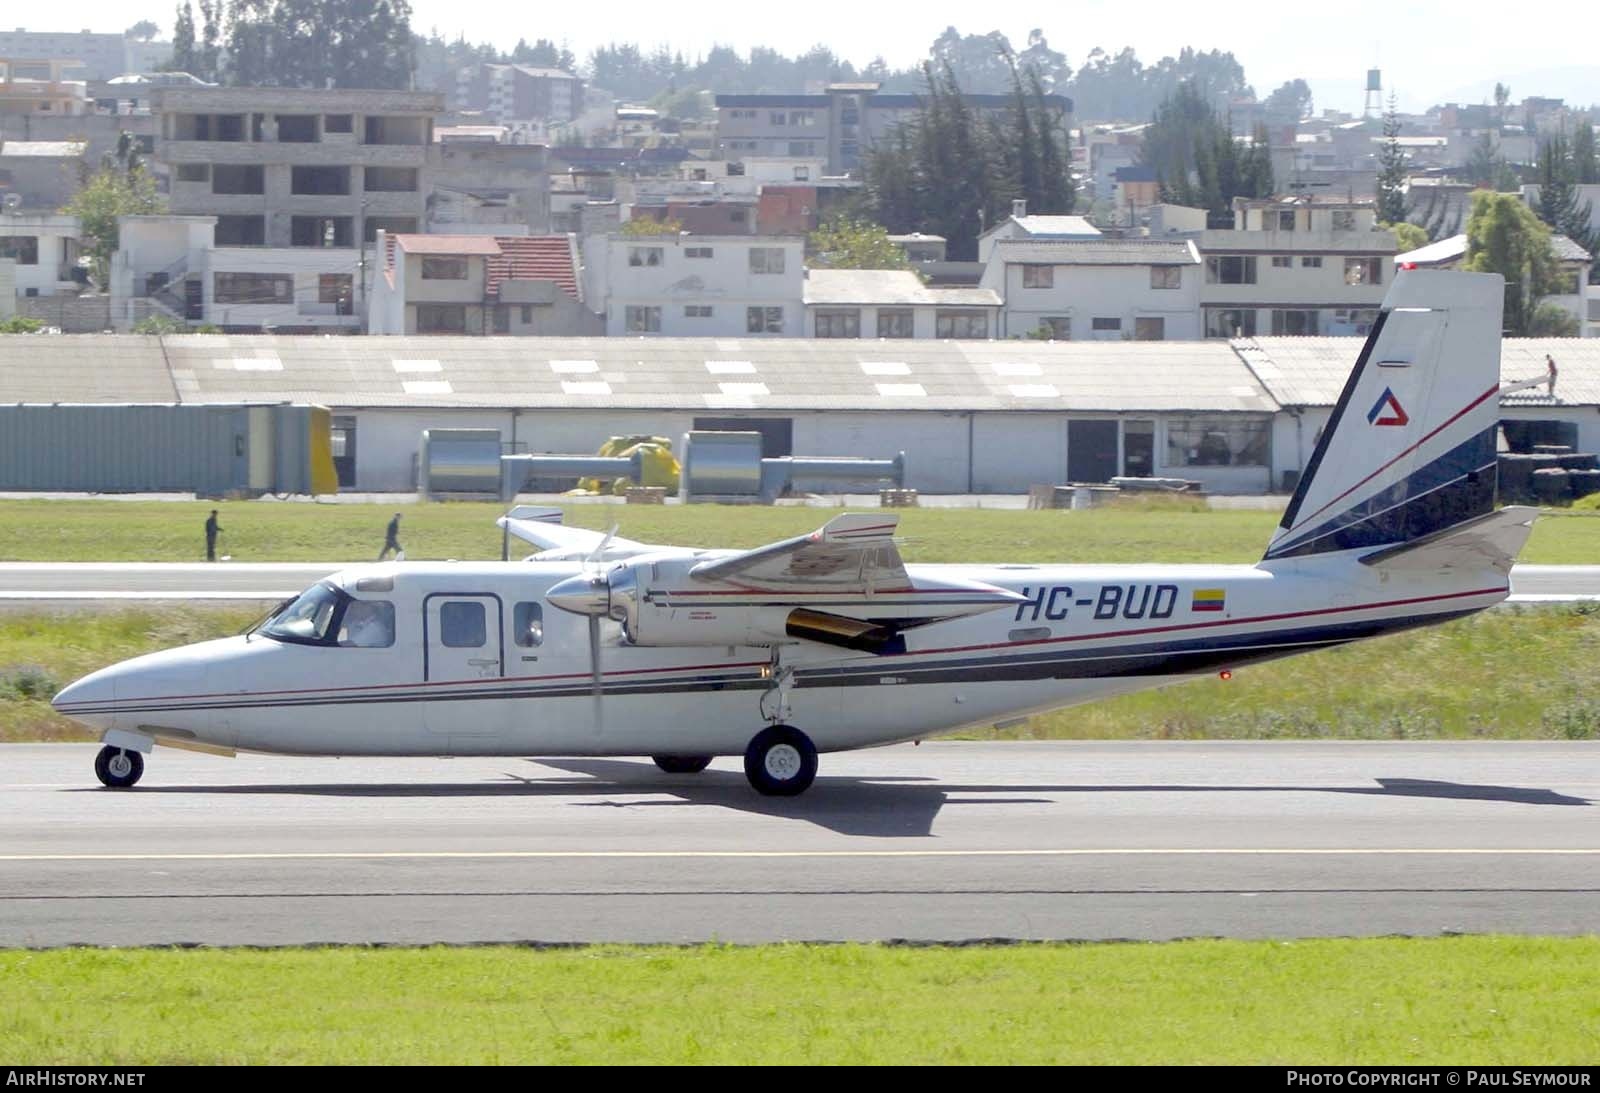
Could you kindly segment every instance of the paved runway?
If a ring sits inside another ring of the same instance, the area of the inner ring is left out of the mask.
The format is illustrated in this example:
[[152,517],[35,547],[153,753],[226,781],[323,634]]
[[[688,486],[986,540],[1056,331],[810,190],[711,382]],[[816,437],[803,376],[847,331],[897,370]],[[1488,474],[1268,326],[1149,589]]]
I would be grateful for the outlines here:
[[699,775],[664,776],[645,760],[352,760],[205,756],[158,748],[136,790],[104,791],[93,781],[91,745],[9,745],[0,752],[0,945],[277,944],[317,942],[648,941],[863,939],[1282,937],[1496,931],[1569,934],[1600,932],[1600,744],[1589,743],[942,743],[824,756],[818,784],[798,800],[758,798],[730,758]]
[[[113,604],[128,600],[276,600],[295,594],[327,574],[352,563],[62,563],[0,562],[0,602],[22,607],[37,601],[45,605],[80,602]],[[1600,598],[1600,566],[1515,566],[1512,577],[1513,600],[1528,602]]]

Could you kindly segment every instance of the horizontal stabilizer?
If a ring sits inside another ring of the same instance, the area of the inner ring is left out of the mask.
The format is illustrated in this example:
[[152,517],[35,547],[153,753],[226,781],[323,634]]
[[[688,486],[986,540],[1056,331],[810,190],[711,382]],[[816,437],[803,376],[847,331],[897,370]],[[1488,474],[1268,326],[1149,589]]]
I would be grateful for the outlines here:
[[1508,574],[1516,557],[1528,539],[1538,509],[1525,506],[1509,506],[1464,522],[1427,537],[1377,550],[1360,558],[1364,564],[1392,571],[1432,571],[1458,569],[1481,570],[1489,567]]
[[[653,551],[661,548],[614,537],[608,540],[605,532],[562,525],[564,513],[560,508],[523,505],[515,507],[495,522],[511,534],[540,548],[540,552],[529,559],[540,561],[587,560],[599,561],[618,560]],[[603,555],[591,559],[591,555],[604,543]]]

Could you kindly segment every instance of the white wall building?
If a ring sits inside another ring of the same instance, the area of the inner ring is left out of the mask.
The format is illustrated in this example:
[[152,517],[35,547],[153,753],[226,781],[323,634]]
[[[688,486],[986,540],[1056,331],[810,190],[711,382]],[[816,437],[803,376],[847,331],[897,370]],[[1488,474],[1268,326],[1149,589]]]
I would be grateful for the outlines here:
[[799,236],[613,235],[606,237],[603,251],[605,326],[607,335],[656,335],[712,337],[803,336],[804,238]]
[[83,286],[73,276],[80,253],[79,222],[75,217],[50,214],[0,214],[0,257],[15,261],[14,295],[26,297],[66,295],[77,295]]
[[804,285],[805,335],[813,338],[946,339],[992,339],[999,336],[1001,297],[987,288],[928,288],[914,272],[903,270],[841,270],[815,269],[808,271]]
[[1053,340],[1191,340],[1200,338],[1200,256],[1192,241],[1185,239],[1093,239],[1050,241],[1022,238],[995,240],[979,284],[1004,298],[1000,337],[1044,337]]
[[979,235],[977,243],[977,262],[987,262],[995,245],[999,241],[1021,239],[1040,241],[1064,241],[1102,238],[1102,233],[1084,217],[1060,215],[1027,215],[1025,200],[1013,200],[1013,215]]
[[1307,198],[1256,200],[1235,199],[1235,229],[1206,230],[1199,239],[1205,265],[1201,299],[1206,337],[1273,335],[1364,335],[1370,328],[1387,289],[1396,244],[1393,231],[1376,227],[1376,209],[1371,203],[1323,202]]

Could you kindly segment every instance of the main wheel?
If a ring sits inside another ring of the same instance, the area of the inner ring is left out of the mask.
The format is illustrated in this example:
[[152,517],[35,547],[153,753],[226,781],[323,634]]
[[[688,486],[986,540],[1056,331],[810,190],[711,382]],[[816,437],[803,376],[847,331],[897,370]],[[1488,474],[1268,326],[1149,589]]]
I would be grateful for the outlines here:
[[94,766],[96,775],[105,786],[112,788],[129,788],[140,780],[145,766],[140,752],[105,746],[97,755]]
[[712,756],[657,755],[652,757],[653,762],[664,772],[671,774],[690,774],[702,772],[709,764]]
[[769,796],[795,796],[805,791],[813,783],[817,770],[817,753],[814,745],[804,733],[788,725],[774,725],[757,734],[746,748],[745,771],[750,784],[761,794]]

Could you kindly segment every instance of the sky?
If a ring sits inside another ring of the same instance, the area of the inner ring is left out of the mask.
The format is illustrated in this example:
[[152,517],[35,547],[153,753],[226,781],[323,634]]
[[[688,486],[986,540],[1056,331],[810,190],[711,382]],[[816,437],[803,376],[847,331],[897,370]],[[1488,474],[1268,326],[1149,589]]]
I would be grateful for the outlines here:
[[[1052,5],[1012,0],[955,3],[945,0],[908,4],[821,0],[784,7],[751,2],[687,4],[648,0],[600,0],[592,3],[524,5],[503,0],[413,0],[413,28],[509,46],[542,37],[564,44],[580,57],[610,41],[666,45],[691,57],[721,43],[742,50],[762,44],[792,55],[820,42],[860,66],[880,54],[895,68],[923,60],[932,40],[951,24],[964,34],[999,29],[1019,49],[1035,27],[1077,66],[1095,46],[1114,52],[1130,44],[1147,64],[1187,46],[1232,50],[1261,96],[1286,80],[1304,76],[1316,92],[1318,106],[1360,111],[1365,69],[1378,66],[1404,110],[1420,110],[1440,101],[1485,102],[1496,79],[1510,84],[1515,101],[1533,93],[1567,98],[1569,102],[1600,102],[1600,69],[1592,36],[1558,32],[1561,21],[1516,21],[1513,8],[1480,0],[1397,2],[1393,0],[1346,0],[1338,4],[1196,3],[1192,0],[1145,0],[1137,4],[1088,0]],[[158,23],[169,38],[174,0],[78,0],[69,22],[50,25],[33,14],[11,21],[34,30],[119,30],[144,17]]]

